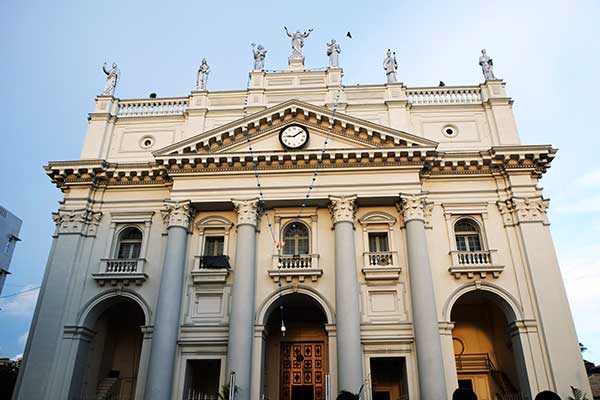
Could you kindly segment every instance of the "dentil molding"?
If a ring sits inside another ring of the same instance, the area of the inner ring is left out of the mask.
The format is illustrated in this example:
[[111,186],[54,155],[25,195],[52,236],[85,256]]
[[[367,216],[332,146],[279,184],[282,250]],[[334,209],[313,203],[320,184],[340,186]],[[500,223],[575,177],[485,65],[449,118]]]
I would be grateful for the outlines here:
[[339,222],[349,222],[353,224],[357,209],[356,203],[357,195],[353,195],[351,196],[329,196],[330,201],[329,210],[331,214],[332,221],[334,225]]

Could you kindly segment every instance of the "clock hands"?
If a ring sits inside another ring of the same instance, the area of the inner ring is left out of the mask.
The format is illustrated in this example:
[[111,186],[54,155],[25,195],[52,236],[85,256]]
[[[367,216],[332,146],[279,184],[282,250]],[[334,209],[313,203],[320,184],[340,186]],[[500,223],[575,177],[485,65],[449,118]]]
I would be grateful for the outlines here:
[[299,131],[299,132],[294,135],[290,136],[287,136],[292,138],[298,136],[300,134],[305,132],[302,130]]

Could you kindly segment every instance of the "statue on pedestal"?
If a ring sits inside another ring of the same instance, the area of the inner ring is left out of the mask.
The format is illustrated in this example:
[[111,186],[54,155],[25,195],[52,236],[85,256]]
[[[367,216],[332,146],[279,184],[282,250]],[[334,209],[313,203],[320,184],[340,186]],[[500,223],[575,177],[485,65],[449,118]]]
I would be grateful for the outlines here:
[[339,67],[339,55],[341,52],[341,48],[339,44],[334,40],[336,39],[332,39],[330,43],[326,43],[327,49],[327,54],[329,58],[329,67]]
[[481,51],[482,55],[479,59],[479,64],[482,68],[482,70],[485,80],[495,80],[497,79],[494,74],[493,71],[493,60],[486,54],[486,50],[482,49]]
[[106,75],[106,81],[103,90],[101,94],[103,96],[113,96],[120,74],[120,72],[117,68],[117,64],[115,63],[112,64],[112,68],[109,70],[107,70],[107,65],[105,62],[103,65],[103,71]]
[[200,66],[198,70],[197,80],[196,85],[196,90],[197,90],[201,91],[206,90],[206,86],[208,77],[209,72],[210,74],[210,69],[205,58],[203,58]]
[[252,43],[251,45],[253,49],[254,63],[253,71],[260,71],[264,70],[264,61],[266,57],[267,50],[261,45],[260,44],[256,47],[256,43]]
[[397,81],[396,73],[398,68],[395,52],[392,53],[389,48],[386,53],[386,57],[384,58],[383,65],[387,78],[387,83],[396,83]]
[[304,39],[308,37],[313,30],[314,29],[310,29],[302,34],[299,30],[292,34],[288,31],[287,27],[283,26],[288,37],[292,38],[292,54],[289,58],[289,60],[295,59],[304,60],[302,53],[302,49],[304,45]]

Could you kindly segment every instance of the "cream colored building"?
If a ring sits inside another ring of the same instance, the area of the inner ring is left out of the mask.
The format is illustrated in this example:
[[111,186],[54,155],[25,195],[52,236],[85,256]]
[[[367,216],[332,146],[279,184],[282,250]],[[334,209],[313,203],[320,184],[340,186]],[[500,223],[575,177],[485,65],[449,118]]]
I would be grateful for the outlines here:
[[343,389],[362,393],[365,400],[447,399],[457,386],[472,387],[481,399],[532,399],[540,390],[551,389],[566,399],[570,384],[590,393],[547,219],[547,202],[538,183],[557,153],[550,145],[522,145],[502,79],[471,86],[412,88],[399,83],[342,86],[342,69],[304,70],[296,68],[278,72],[251,72],[248,90],[214,92],[194,90],[187,98],[125,99],[97,96],[79,160],[50,162],[45,168],[52,182],[65,194],[55,218],[56,231],[14,399],[102,399],[118,394],[123,399],[211,399],[235,372],[238,400],[325,400],[328,376],[332,395]]

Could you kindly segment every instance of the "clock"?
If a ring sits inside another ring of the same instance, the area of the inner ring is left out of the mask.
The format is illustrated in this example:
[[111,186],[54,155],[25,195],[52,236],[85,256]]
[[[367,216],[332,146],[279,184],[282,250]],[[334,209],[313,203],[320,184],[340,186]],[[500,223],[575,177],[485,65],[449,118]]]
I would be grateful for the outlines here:
[[307,129],[300,125],[296,124],[292,124],[285,127],[281,130],[279,135],[279,139],[283,146],[289,149],[298,149],[304,146],[308,142],[309,136]]

